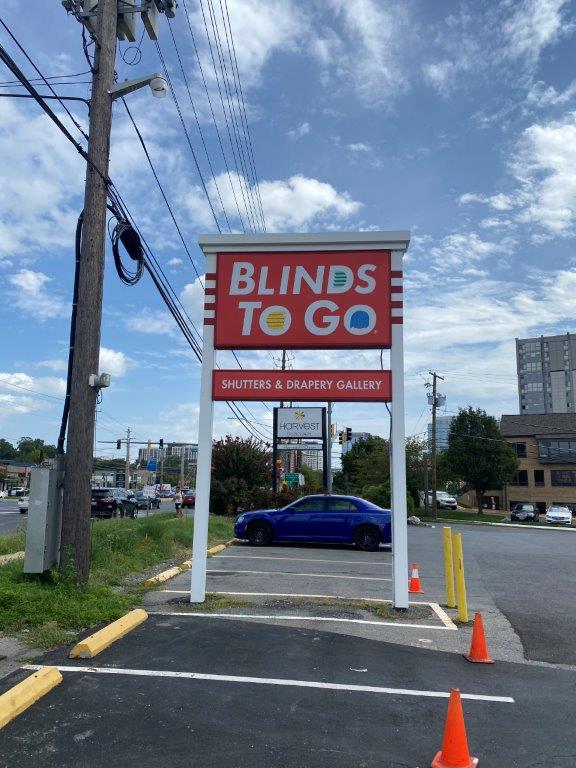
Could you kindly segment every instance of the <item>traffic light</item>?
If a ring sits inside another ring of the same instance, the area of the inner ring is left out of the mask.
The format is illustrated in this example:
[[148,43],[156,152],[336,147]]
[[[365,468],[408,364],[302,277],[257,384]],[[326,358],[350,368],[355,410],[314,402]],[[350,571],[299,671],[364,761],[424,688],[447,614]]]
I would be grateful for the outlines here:
[[352,429],[349,427],[347,427],[346,430],[346,442],[347,442],[351,441],[352,437]]
[[161,437],[159,440],[159,448],[162,449],[163,449],[164,441]]
[[116,444],[116,449],[119,450],[121,449],[121,439],[117,439]]
[[340,445],[342,445],[344,441],[344,435],[343,431],[339,431],[341,432],[338,432],[338,440]]

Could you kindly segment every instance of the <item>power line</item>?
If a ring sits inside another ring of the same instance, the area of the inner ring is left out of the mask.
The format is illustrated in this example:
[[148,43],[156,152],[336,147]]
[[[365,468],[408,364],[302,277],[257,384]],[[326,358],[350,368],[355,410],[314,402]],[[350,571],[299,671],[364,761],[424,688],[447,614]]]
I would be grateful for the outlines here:
[[247,117],[245,100],[241,82],[232,28],[228,8],[228,1],[224,0],[224,5],[223,7],[222,0],[219,0],[225,29],[226,31],[226,22],[224,19],[224,7],[225,7],[233,56],[233,64],[231,59],[232,67],[235,72],[235,80],[239,93],[241,109],[241,115],[243,118],[246,142],[249,152],[255,186],[257,201],[259,206],[263,227],[263,231],[266,232],[266,224],[260,191],[260,185],[256,165],[249,123]]
[[207,0],[216,47],[222,73],[222,78],[227,96],[232,125],[238,149],[239,156],[247,190],[254,222],[256,223],[256,228],[260,229],[257,207],[254,197],[255,197],[254,188],[251,182],[245,153],[241,138],[241,134],[234,96],[232,92],[231,81],[228,72],[228,67],[226,63],[226,58],[214,7],[212,0]]
[[169,86],[178,114],[182,128],[185,134],[188,145],[194,161],[195,166],[199,176],[205,196],[207,200],[218,232],[222,231],[216,215],[198,160],[187,129],[176,93],[171,80],[170,75],[159,43],[156,39],[155,44],[162,66],[164,74]]
[[257,231],[246,196],[249,194],[245,179],[240,171],[238,164],[238,160],[231,131],[221,86],[212,44],[212,40],[209,32],[203,2],[200,0],[200,6],[211,58],[214,74],[216,81],[226,128],[235,166],[239,186],[244,205],[244,212],[253,231]]
[[218,124],[206,80],[195,37],[192,28],[186,3],[186,0],[182,0],[188,28],[194,49],[201,77],[211,113],[214,126],[218,140],[227,174],[230,186],[234,199],[241,227],[244,233],[246,232],[245,226],[232,179],[230,170]]
[[188,95],[204,150],[212,178],[217,194],[229,231],[232,232],[232,230],[216,179],[216,175],[214,171],[210,157],[201,127],[196,109],[185,72],[181,57],[173,31],[170,19],[168,19],[168,26],[180,67],[182,76]]

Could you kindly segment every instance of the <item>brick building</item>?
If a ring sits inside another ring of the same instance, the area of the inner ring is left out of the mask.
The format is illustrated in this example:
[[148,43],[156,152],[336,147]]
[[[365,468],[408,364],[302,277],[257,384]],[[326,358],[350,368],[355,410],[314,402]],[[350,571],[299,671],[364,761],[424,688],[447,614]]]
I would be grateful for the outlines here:
[[[483,501],[488,508],[493,497],[497,509],[510,510],[513,504],[520,502],[534,503],[541,513],[552,503],[568,504],[576,513],[576,414],[567,413],[559,414],[542,414],[503,415],[500,424],[501,431],[508,442],[514,445],[519,461],[519,467],[512,482],[500,490],[487,491]],[[475,505],[474,494],[467,494],[461,500],[471,506]]]

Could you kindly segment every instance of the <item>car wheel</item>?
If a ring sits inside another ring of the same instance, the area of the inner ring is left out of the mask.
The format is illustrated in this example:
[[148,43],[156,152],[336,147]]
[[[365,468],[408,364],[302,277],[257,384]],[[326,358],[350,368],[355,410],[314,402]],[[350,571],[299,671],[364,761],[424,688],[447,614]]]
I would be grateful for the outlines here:
[[264,522],[254,522],[249,527],[247,533],[249,543],[253,546],[268,546],[272,541],[273,537],[272,530],[269,524]]
[[375,551],[379,549],[380,539],[379,531],[373,527],[369,526],[361,526],[354,532],[353,541],[357,548],[363,551]]

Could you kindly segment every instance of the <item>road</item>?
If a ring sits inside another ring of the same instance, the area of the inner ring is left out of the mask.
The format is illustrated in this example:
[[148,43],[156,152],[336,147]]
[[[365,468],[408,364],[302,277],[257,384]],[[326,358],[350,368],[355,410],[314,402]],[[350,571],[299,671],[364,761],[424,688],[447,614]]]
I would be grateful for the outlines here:
[[7,499],[0,500],[0,535],[13,533],[22,527],[26,528],[27,515],[20,514],[18,510],[18,502],[15,497],[14,499]]

